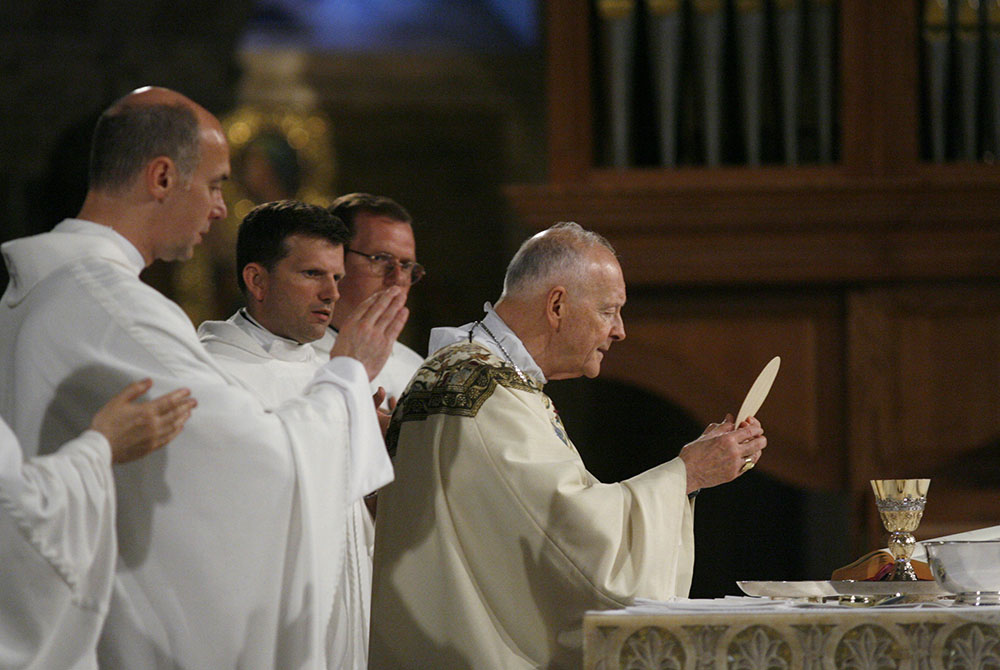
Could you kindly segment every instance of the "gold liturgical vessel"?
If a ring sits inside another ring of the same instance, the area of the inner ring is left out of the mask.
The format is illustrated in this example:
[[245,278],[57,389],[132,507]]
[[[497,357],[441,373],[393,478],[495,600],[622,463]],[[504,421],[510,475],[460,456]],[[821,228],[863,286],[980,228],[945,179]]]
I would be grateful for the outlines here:
[[888,479],[884,480],[871,480],[877,507],[884,527],[890,533],[888,547],[895,561],[895,569],[889,579],[893,581],[916,581],[917,578],[910,562],[915,543],[913,533],[920,523],[925,506],[930,479]]

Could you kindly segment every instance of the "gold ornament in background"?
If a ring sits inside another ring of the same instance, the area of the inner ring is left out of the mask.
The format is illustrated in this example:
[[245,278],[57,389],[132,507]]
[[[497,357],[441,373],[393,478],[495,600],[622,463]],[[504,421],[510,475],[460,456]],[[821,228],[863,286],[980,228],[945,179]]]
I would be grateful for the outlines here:
[[196,249],[192,259],[175,267],[173,283],[175,298],[196,326],[205,320],[227,318],[244,302],[236,284],[235,249],[238,226],[244,216],[254,207],[265,202],[291,198],[323,206],[331,204],[334,170],[330,120],[319,111],[301,111],[288,108],[263,108],[255,106],[242,106],[220,120],[230,146],[232,176],[222,187],[228,210],[227,219],[214,223],[210,232]]

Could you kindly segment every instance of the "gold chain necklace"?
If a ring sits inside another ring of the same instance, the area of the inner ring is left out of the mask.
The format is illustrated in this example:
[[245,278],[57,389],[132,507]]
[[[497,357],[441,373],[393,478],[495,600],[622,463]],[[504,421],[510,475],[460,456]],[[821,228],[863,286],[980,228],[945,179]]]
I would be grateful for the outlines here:
[[519,367],[513,360],[511,356],[506,349],[484,323],[480,320],[475,322],[469,332],[470,342],[472,339],[472,333],[476,326],[481,327],[497,345],[522,382],[530,386],[530,384],[526,376]]

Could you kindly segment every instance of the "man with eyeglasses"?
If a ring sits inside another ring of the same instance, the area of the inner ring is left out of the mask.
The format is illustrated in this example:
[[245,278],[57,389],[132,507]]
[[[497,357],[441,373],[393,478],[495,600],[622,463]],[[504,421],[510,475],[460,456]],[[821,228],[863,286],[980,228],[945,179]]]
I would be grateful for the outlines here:
[[[421,280],[425,274],[423,266],[416,262],[415,240],[412,225],[412,218],[406,209],[388,197],[357,192],[339,196],[328,209],[348,226],[351,235],[344,254],[345,275],[339,285],[340,296],[333,314],[330,331],[313,345],[320,353],[327,354],[336,340],[337,333],[356,306],[378,291],[391,286],[399,286],[406,297],[411,286]],[[381,387],[387,395],[382,406],[391,410],[414,374],[423,362],[423,357],[397,340],[381,372],[371,383],[373,393]]]
[[[335,303],[339,306],[338,284],[344,275],[344,243],[350,238],[346,226],[323,207],[292,200],[263,203],[248,213],[239,227],[236,254],[238,272],[237,281],[247,305],[225,321],[206,321],[197,329],[202,343],[219,365],[257,398],[265,408],[277,407],[300,394],[330,355],[319,355],[311,344],[326,334]],[[321,559],[331,564],[342,563],[324,636],[326,667],[357,670],[366,668],[374,527],[364,501],[352,498],[343,529],[346,546],[342,556],[325,556]],[[319,498],[321,506],[344,495],[343,486],[369,495],[388,480],[365,475],[371,468],[359,467],[372,459],[368,446],[385,450],[367,385],[372,376],[349,385],[355,402],[340,415],[340,429],[328,432],[324,438],[330,446],[345,445],[351,459],[359,465],[354,482],[330,482]],[[360,331],[362,315],[373,307],[370,299],[342,321],[344,325],[334,348],[335,355],[359,337],[367,339],[376,333]],[[395,287],[384,290],[403,301]],[[401,325],[384,337],[396,339]]]

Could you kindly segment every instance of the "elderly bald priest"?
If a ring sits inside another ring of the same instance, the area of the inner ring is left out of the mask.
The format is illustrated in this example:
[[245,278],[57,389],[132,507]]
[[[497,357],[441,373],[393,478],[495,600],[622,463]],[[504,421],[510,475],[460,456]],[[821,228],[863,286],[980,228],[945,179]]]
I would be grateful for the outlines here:
[[547,380],[599,375],[601,362],[612,343],[626,338],[621,312],[627,298],[622,272],[610,243],[574,223],[560,223],[526,241],[509,264],[500,301],[479,322],[432,331],[429,357],[411,382],[393,416],[387,441],[395,450],[396,481],[382,492],[376,529],[370,668],[580,668],[583,611],[623,606],[637,596],[661,599],[687,595],[693,567],[693,491],[732,480],[759,458],[767,443],[760,424],[752,418],[736,428],[730,416],[681,449],[680,456],[621,483],[601,483],[588,472],[543,388]]

